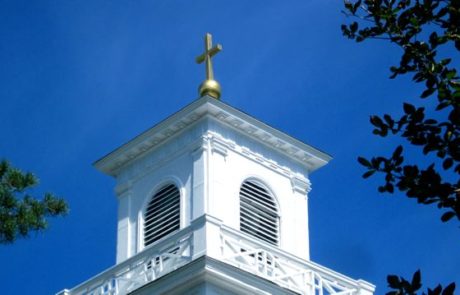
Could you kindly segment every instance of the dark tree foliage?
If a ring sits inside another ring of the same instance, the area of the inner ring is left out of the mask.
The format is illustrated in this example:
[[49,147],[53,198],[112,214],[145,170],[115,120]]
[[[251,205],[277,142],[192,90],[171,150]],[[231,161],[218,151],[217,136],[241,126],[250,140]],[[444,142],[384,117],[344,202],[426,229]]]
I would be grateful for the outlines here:
[[[391,157],[373,157],[370,161],[359,157],[359,162],[369,170],[362,176],[366,178],[379,171],[385,175],[385,183],[379,187],[379,191],[392,193],[395,187],[411,198],[416,198],[420,204],[434,204],[446,210],[440,219],[447,221],[454,217],[460,219],[460,80],[456,69],[451,65],[452,58],[438,58],[438,50],[444,47],[457,53],[460,49],[460,0],[445,1],[437,0],[412,1],[408,0],[393,1],[389,0],[364,0],[366,1],[345,2],[347,14],[357,17],[358,21],[341,27],[344,35],[359,42],[369,39],[385,39],[403,49],[399,65],[391,67],[391,79],[404,74],[411,74],[414,82],[424,84],[424,89],[420,96],[423,100],[432,97],[438,98],[434,110],[417,107],[408,103],[403,104],[404,115],[397,119],[387,114],[380,116],[371,116],[370,120],[374,128],[374,134],[385,137],[389,134],[398,135],[404,138],[412,145],[420,147],[424,155],[433,154],[437,160],[424,167],[405,163],[401,146],[397,147]],[[359,27],[364,23],[371,25],[363,28]]]
[[[455,217],[460,221],[460,80],[452,58],[459,58],[460,44],[460,0],[355,0],[351,1],[345,0],[345,14],[354,18],[354,22],[342,26],[342,31],[345,36],[358,42],[370,39],[381,39],[386,40],[400,48],[402,52],[399,64],[391,67],[391,78],[407,74],[411,75],[413,81],[422,85],[418,107],[408,103],[403,103],[403,115],[396,117],[388,114],[371,116],[370,121],[374,128],[373,133],[382,137],[394,135],[404,138],[407,145],[418,147],[425,156],[426,163],[410,163],[403,157],[403,146],[397,146],[390,157],[375,156],[370,159],[359,157],[358,161],[368,169],[362,177],[368,178],[377,172],[384,176],[384,183],[377,188],[381,192],[393,193],[395,189],[405,193],[407,197],[416,199],[420,204],[436,204],[438,208],[443,209],[441,219],[444,223]],[[389,276],[388,281],[391,288],[397,290],[388,294],[413,294],[420,289],[420,273],[416,272],[411,283],[396,276]],[[426,294],[453,294],[456,285],[452,284],[443,290],[440,285]],[[434,103],[426,103],[427,99],[437,99]],[[435,106],[426,108],[422,105]]]
[[0,244],[6,244],[11,243],[20,237],[28,237],[29,232],[42,230],[46,228],[48,224],[46,218],[53,216],[64,216],[68,211],[68,206],[64,200],[56,197],[49,193],[45,194],[41,201],[29,195],[27,191],[38,183],[38,179],[31,173],[25,173],[11,166],[6,160],[0,161]]
[[[406,294],[415,295],[420,290],[422,286],[421,281],[421,275],[420,271],[415,272],[411,281],[410,282],[403,278],[393,275],[388,276],[387,280],[390,287],[395,290],[387,293],[387,295],[395,295]],[[424,295],[449,295],[454,294],[455,284],[451,282],[447,287],[443,288],[440,284],[433,289],[428,288],[427,292],[421,293]]]

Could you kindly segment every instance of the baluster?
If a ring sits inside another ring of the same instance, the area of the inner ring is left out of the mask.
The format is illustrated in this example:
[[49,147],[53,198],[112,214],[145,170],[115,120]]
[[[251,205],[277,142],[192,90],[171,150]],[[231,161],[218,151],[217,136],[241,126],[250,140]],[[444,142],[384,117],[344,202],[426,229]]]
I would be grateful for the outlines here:
[[268,266],[267,257],[267,253],[268,252],[264,251],[262,253],[264,272],[265,275],[268,276]]
[[114,280],[114,286],[115,284],[114,289],[115,293],[113,294],[119,294],[119,291],[118,280],[116,277]]
[[320,294],[318,295],[323,295],[324,289],[323,285],[323,281],[321,277],[318,277],[318,282],[319,282],[318,284],[320,288],[319,291],[320,289]]
[[159,257],[158,255],[159,262],[159,266],[158,270],[159,268],[159,272],[160,274],[163,270],[163,258],[161,254]]
[[225,257],[224,248],[225,250],[225,239],[222,233],[221,232],[220,239],[220,246],[221,258]]

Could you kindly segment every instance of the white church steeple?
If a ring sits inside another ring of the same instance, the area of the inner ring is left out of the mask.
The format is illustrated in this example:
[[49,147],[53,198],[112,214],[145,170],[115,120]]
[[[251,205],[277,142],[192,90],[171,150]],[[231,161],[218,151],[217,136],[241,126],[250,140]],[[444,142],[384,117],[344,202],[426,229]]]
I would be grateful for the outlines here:
[[[226,225],[269,243],[303,259],[309,259],[307,196],[310,186],[308,174],[327,163],[329,156],[211,97],[205,96],[194,102],[159,124],[95,163],[96,168],[116,178],[117,182],[116,192],[119,200],[119,213],[117,263],[137,254],[146,247],[145,238],[146,234],[153,239],[163,237],[165,233],[187,227],[196,219],[205,214],[219,219]],[[146,228],[146,222],[152,222],[146,214],[156,206],[166,213],[156,215],[158,224],[149,224],[152,228]],[[170,192],[162,193],[163,188],[171,187]],[[156,203],[153,199],[161,197]]]
[[373,295],[374,286],[364,281],[351,279],[310,261],[308,219],[308,194],[310,190],[309,174],[329,162],[330,156],[275,129],[217,99],[220,95],[220,88],[207,89],[208,82],[215,79],[209,77],[210,57],[222,48],[212,49],[210,36],[206,36],[206,51],[200,61],[209,62],[207,79],[199,90],[203,96],[96,162],[97,169],[115,178],[118,204],[117,265],[92,279],[70,290],[64,290],[60,294],[74,295],[93,294],[353,294]]

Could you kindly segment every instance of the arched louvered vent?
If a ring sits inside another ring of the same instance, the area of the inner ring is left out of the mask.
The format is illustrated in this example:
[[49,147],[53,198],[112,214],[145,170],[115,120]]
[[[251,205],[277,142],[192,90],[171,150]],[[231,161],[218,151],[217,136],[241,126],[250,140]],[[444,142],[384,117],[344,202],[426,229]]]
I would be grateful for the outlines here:
[[278,239],[279,217],[277,207],[274,198],[267,188],[259,182],[252,180],[246,180],[242,185],[240,191],[240,229],[244,232],[272,244],[277,245],[278,243]]
[[147,246],[171,233],[180,229],[180,193],[178,188],[174,184],[170,184],[163,187],[157,191],[148,204],[145,212],[144,221],[144,246]]

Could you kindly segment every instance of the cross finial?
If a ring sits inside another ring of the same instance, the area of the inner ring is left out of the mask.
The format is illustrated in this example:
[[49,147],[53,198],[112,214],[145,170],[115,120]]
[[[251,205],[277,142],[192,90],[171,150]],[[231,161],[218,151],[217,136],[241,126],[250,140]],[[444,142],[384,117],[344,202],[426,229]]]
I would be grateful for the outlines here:
[[222,45],[218,44],[212,47],[212,36],[208,32],[205,36],[205,52],[196,58],[196,63],[200,64],[205,61],[206,67],[206,80],[200,85],[199,89],[199,93],[201,96],[208,95],[213,97],[219,99],[221,91],[221,88],[218,82],[214,80],[214,75],[212,66],[212,62],[211,58],[220,51],[222,50]]

